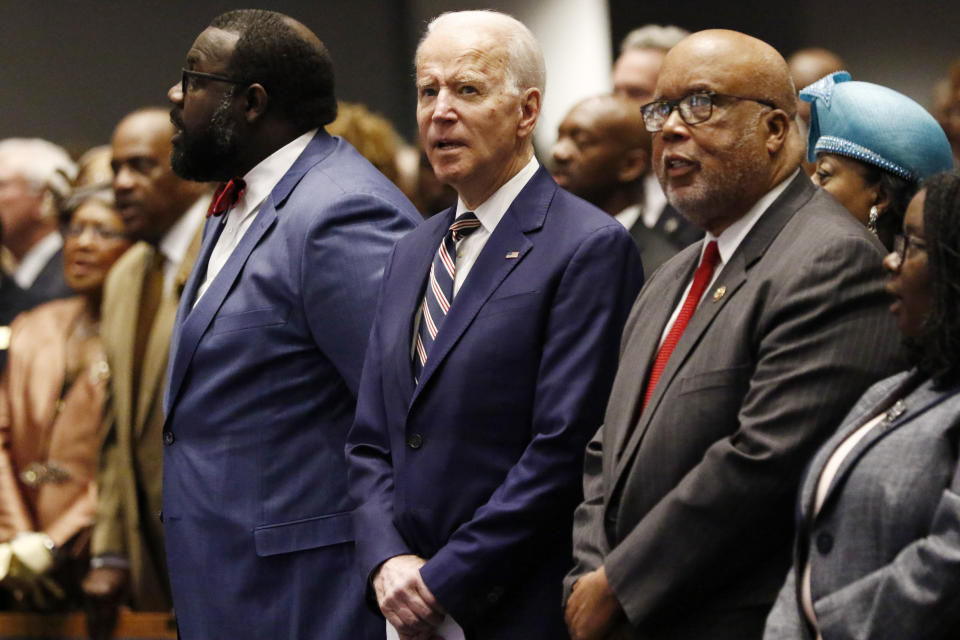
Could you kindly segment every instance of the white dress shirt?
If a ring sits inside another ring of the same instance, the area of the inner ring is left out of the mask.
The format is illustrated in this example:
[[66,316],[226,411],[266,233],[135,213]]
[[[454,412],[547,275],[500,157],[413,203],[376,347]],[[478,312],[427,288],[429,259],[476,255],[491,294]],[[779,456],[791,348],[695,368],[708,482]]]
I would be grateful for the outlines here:
[[13,280],[23,289],[29,289],[34,283],[40,273],[50,260],[63,245],[63,239],[59,232],[53,231],[38,242],[25,254],[12,275]]
[[[743,240],[767,209],[783,192],[798,173],[798,168],[788,177],[759,199],[747,213],[727,228],[717,237],[707,231],[701,245],[699,263],[709,242],[716,240],[720,259],[713,272],[712,279],[704,291],[705,295],[717,280],[723,268],[729,261]],[[660,344],[662,344],[680,313],[687,295],[693,283],[692,275],[661,335]]]
[[615,215],[615,219],[619,222],[629,231],[632,229],[644,211],[642,205],[638,203],[628,206]]
[[667,199],[660,184],[655,172],[651,170],[644,176],[643,183],[643,221],[645,226],[649,228],[654,228],[667,204]]
[[[456,295],[493,231],[515,199],[540,167],[535,157],[531,159],[525,166],[490,197],[473,211],[482,225],[458,243],[453,296]],[[459,197],[458,199],[455,218],[470,210]]]
[[243,177],[246,186],[243,194],[234,206],[224,214],[223,228],[207,263],[205,279],[198,290],[193,306],[199,301],[236,248],[255,219],[263,202],[280,180],[289,170],[317,132],[317,128],[300,136],[274,152],[258,164]]
[[210,196],[206,195],[197,199],[171,227],[161,239],[158,248],[164,259],[164,279],[163,294],[165,298],[173,290],[175,277],[184,259],[195,234],[203,223],[205,214],[210,201]]

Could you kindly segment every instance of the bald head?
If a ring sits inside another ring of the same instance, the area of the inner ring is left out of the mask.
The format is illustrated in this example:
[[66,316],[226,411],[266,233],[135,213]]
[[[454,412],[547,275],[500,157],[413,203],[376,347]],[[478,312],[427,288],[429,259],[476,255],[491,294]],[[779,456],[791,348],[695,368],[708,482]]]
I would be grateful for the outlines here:
[[639,184],[649,165],[650,136],[643,125],[638,104],[628,99],[609,95],[586,98],[570,110],[559,127],[557,140],[552,151],[554,177],[559,185],[594,204],[612,215],[637,202],[640,195]]
[[795,120],[797,99],[786,62],[774,48],[762,41],[742,33],[725,30],[709,30],[693,34],[676,45],[665,57],[656,90],[658,100],[678,101],[693,94],[707,94],[712,105],[705,120],[689,124],[674,109],[653,141],[654,167],[671,204],[702,228],[717,234],[741,217],[765,194],[787,177],[799,166],[803,148]]
[[[831,73],[847,69],[846,65],[838,55],[824,48],[804,48],[791,55],[788,60],[788,65],[793,82],[798,91]],[[798,114],[805,122],[809,122],[810,112],[810,104],[801,100],[798,104]]]
[[135,239],[157,244],[167,232],[204,190],[204,185],[183,180],[174,174],[170,165],[172,126],[168,112],[160,108],[144,108],[127,115],[116,127],[111,144],[113,180],[117,208],[123,219],[127,232]]
[[664,67],[675,73],[684,70],[688,77],[700,77],[711,85],[724,87],[722,92],[740,96],[746,96],[770,101],[792,117],[796,114],[797,98],[786,61],[772,46],[754,37],[735,31],[718,29],[698,32],[686,38],[669,51],[664,61]]

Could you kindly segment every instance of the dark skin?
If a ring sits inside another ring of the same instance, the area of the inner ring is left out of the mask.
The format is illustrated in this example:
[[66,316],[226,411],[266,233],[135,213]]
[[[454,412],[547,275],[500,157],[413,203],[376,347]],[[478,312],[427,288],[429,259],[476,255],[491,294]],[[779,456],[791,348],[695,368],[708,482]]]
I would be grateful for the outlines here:
[[[244,87],[238,86],[231,102],[230,115],[237,128],[238,137],[241,142],[238,152],[229,163],[225,163],[217,179],[224,180],[243,175],[271,154],[305,132],[276,109],[271,107],[271,98],[264,86],[255,82]],[[230,76],[231,62],[239,34],[216,28],[207,28],[197,38],[187,56],[187,69]],[[200,121],[209,116],[215,106],[232,87],[228,83],[207,82],[199,92],[186,101],[179,82],[169,89],[167,95],[173,106],[171,116],[174,121],[189,125],[191,120]],[[319,46],[315,36],[301,23],[288,18],[289,25],[307,41]]]
[[[305,130],[286,119],[283,114],[271,106],[271,98],[262,84],[254,83],[244,87],[238,87],[231,101],[230,114],[241,142],[238,152],[223,167],[218,179],[226,180],[246,173],[275,151],[303,134]],[[129,570],[103,567],[91,571],[84,580],[83,587],[88,597],[88,624],[91,636],[95,640],[111,637],[118,604],[125,599],[129,580]],[[188,53],[186,67],[193,70],[230,76],[231,61],[240,34],[209,27],[199,35]],[[202,124],[232,85],[218,82],[207,82],[186,101],[179,82],[168,90],[168,98],[173,106],[171,117],[175,123]],[[306,40],[315,46],[319,46],[319,41],[303,24],[288,18],[288,24]]]
[[[797,169],[802,151],[795,124],[795,98],[785,62],[769,45],[740,33],[723,30],[711,30],[693,34],[674,47],[666,56],[657,84],[656,99],[679,99],[693,91],[709,89],[722,94],[760,98],[785,108],[763,107],[751,101],[737,101],[715,109],[709,120],[693,125],[686,124],[675,110],[653,138],[653,159],[666,193],[688,205],[682,212],[705,230],[717,235],[744,216],[757,200]],[[604,640],[633,637],[626,615],[609,582],[603,565],[577,579],[566,606],[565,619],[572,640]],[[735,164],[746,169],[731,182],[730,167]]]

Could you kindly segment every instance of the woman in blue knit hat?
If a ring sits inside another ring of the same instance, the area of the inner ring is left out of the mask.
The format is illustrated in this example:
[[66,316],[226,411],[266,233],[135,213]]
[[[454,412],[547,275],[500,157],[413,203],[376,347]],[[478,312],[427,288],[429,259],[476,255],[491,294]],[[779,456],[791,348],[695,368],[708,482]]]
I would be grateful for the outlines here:
[[852,81],[849,73],[841,71],[829,75],[800,91],[800,98],[812,104],[808,145],[808,161],[817,163],[814,181],[835,197],[858,219],[876,233],[888,250],[892,248],[894,235],[899,232],[907,205],[924,179],[953,167],[951,147],[943,131],[934,118],[921,105],[892,89],[871,83]]

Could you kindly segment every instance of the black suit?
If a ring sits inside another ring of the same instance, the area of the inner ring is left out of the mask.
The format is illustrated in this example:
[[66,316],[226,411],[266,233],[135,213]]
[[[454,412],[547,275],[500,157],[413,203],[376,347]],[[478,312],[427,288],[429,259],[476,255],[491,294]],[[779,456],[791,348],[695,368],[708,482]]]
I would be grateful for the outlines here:
[[[6,334],[12,321],[19,313],[35,306],[38,302],[28,293],[23,290],[10,278],[0,273],[0,333]],[[8,335],[0,335],[0,373],[5,369],[8,343]]]
[[702,230],[688,220],[668,202],[664,208],[653,228],[667,238],[675,247],[678,251],[701,239],[704,234]]
[[35,304],[55,299],[69,297],[75,294],[67,285],[64,274],[63,252],[62,247],[53,255],[37,276],[35,280],[27,290],[35,300]]

